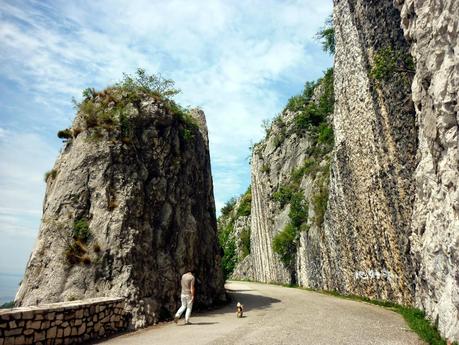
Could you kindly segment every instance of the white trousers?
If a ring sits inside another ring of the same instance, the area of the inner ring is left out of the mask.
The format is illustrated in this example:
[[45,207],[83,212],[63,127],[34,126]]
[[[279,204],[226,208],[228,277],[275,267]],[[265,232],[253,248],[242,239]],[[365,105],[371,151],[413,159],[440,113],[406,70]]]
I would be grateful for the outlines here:
[[188,322],[189,320],[193,305],[192,296],[190,295],[181,295],[181,301],[182,305],[181,306],[177,312],[175,316],[179,318],[180,318],[184,311],[186,310],[185,317],[185,322]]

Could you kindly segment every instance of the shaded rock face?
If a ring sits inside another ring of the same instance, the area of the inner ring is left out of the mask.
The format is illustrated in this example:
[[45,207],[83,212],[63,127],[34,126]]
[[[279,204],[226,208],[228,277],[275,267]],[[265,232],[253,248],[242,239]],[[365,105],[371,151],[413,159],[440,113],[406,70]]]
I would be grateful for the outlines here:
[[[127,310],[132,314],[131,327],[136,328],[145,326],[170,315],[176,310],[180,293],[180,276],[189,269],[195,269],[197,281],[197,304],[209,305],[225,298],[216,233],[216,223],[211,171],[204,114],[196,110],[193,115],[201,127],[187,127],[186,123],[166,109],[162,102],[154,98],[146,98],[140,102],[130,119],[133,134],[130,140],[118,140],[113,132],[91,128],[84,130],[66,144],[58,159],[48,180],[42,222],[37,242],[28,263],[25,275],[15,301],[18,306],[103,296],[117,296],[126,298]],[[79,221],[89,225],[90,239],[86,241],[75,241],[75,223]],[[79,113],[73,127],[78,128],[82,121]],[[69,247],[78,252],[69,261]],[[78,255],[86,257],[82,262],[78,262]]]
[[409,56],[407,43],[399,26],[401,16],[390,1],[334,0],[334,21],[336,37],[335,74],[335,111],[334,115],[335,149],[332,166],[328,207],[323,236],[324,240],[323,246],[326,256],[323,264],[324,288],[344,292],[391,300],[409,304],[413,302],[413,265],[410,254],[411,219],[414,191],[413,174],[416,163],[416,136],[415,115],[410,92],[411,74],[403,72],[394,73],[379,80],[371,76],[375,55],[387,47],[401,56]]
[[231,199],[222,210],[222,213],[217,222],[218,226],[220,244],[225,254],[222,259],[223,270],[226,277],[233,279],[249,279],[244,275],[245,270],[235,273],[242,261],[247,262],[246,258],[250,255],[250,237],[251,215],[251,189],[249,188],[245,193],[236,199]]
[[402,25],[406,38],[411,42],[411,53],[416,63],[416,73],[413,80],[412,89],[417,118],[419,147],[417,152],[419,162],[415,172],[416,193],[413,217],[412,251],[416,262],[416,304],[427,312],[431,319],[436,321],[442,334],[453,340],[459,340],[459,163],[459,103],[459,2],[454,0],[438,1],[399,1],[395,1],[401,9]]

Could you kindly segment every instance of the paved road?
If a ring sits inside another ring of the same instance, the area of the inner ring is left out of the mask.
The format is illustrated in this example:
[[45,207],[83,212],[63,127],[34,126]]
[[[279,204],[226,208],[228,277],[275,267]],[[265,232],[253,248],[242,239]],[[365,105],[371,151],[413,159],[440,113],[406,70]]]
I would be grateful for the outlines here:
[[[154,326],[135,332],[119,336],[108,340],[103,344],[180,344],[199,345],[203,344],[224,345],[240,344],[245,345],[261,344],[266,345],[323,345],[343,344],[350,345],[417,345],[424,344],[409,328],[399,314],[374,305],[337,298],[313,292],[256,283],[236,282],[228,282],[226,287],[235,300],[232,305],[213,312],[192,315],[192,325],[183,325],[183,318],[178,326],[172,322]],[[245,317],[237,320],[235,313],[235,305],[238,300],[246,306]]]

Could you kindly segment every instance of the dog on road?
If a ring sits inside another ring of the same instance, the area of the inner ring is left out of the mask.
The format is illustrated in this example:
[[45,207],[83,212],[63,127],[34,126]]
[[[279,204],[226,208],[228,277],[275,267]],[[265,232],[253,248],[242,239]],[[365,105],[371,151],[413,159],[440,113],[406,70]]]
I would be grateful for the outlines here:
[[243,317],[243,313],[244,307],[239,301],[237,304],[237,318],[241,318]]

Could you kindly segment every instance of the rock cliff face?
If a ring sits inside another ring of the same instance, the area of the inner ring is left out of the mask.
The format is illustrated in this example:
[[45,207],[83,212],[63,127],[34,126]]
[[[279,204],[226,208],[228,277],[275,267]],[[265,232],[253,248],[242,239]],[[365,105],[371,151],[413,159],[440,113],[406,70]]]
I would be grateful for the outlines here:
[[[390,0],[377,1],[341,0],[334,2],[334,20],[336,44],[335,67],[335,110],[334,117],[335,145],[330,185],[330,192],[323,236],[326,253],[323,265],[324,287],[344,292],[391,300],[409,304],[413,302],[413,266],[410,254],[411,219],[414,191],[413,174],[415,166],[416,142],[415,112],[411,101],[410,87],[412,74],[404,64],[409,58],[408,46],[399,25],[401,17]],[[383,70],[378,74],[378,68],[385,68],[393,57],[397,59],[398,67],[392,71]]]
[[236,199],[230,200],[222,210],[222,214],[218,220],[218,224],[219,242],[225,254],[222,259],[223,269],[226,278],[230,277],[234,279],[244,279],[244,273],[247,269],[251,269],[251,265],[246,263],[242,267],[242,271],[238,273],[234,272],[235,267],[240,265],[241,262],[247,262],[250,252],[251,213],[251,190],[250,186],[246,193]]
[[[413,300],[413,266],[410,254],[410,233],[414,190],[413,175],[415,166],[416,142],[415,115],[410,93],[411,70],[380,76],[372,72],[377,66],[378,56],[387,51],[398,57],[403,67],[405,57],[409,57],[408,47],[399,24],[401,17],[390,1],[367,2],[361,1],[335,1],[335,25],[336,51],[334,73],[334,114],[328,114],[321,124],[313,123],[298,131],[305,113],[312,114],[308,102],[294,112],[286,111],[273,124],[266,138],[254,150],[252,165],[252,277],[247,278],[265,282],[296,283],[305,286],[393,300],[410,304]],[[298,226],[290,244],[294,254],[288,266],[282,258],[282,247],[277,256],[273,251],[275,237],[296,222]],[[312,102],[320,107],[328,80],[325,76],[314,88]],[[331,154],[331,144],[322,139],[326,125],[333,122],[335,148]],[[296,204],[298,200],[303,209],[303,219],[295,221],[295,216],[301,209]],[[299,193],[299,198],[295,202],[294,192]]]
[[427,312],[430,317],[438,323],[439,330],[448,338],[459,340],[459,163],[459,103],[459,2],[454,0],[442,1],[400,1],[395,1],[401,9],[402,25],[406,37],[411,44],[411,53],[416,63],[416,72],[413,82],[412,89],[417,118],[419,146],[417,156],[419,161],[415,173],[416,190],[412,223],[412,250],[416,264],[416,304]]
[[169,101],[143,94],[134,96],[122,90],[109,89],[101,93],[95,93],[83,102],[71,130],[64,134],[68,139],[53,169],[48,175],[42,222],[37,243],[29,260],[24,278],[16,298],[16,305],[27,306],[45,302],[54,302],[103,296],[118,296],[127,298],[128,311],[132,314],[131,327],[138,328],[172,315],[178,303],[180,275],[188,269],[195,269],[197,278],[197,304],[209,305],[225,298],[220,262],[206,125],[203,112],[198,110],[189,115],[184,113]]
[[[265,139],[255,147],[252,159],[252,216],[251,253],[236,269],[236,277],[266,282],[295,283],[305,286],[394,301],[423,308],[444,336],[452,340],[459,340],[459,142],[458,134],[459,58],[458,50],[459,2],[451,0],[442,2],[405,0],[392,1],[334,0],[334,24],[336,44],[334,71],[334,109],[321,124],[310,121],[303,131],[297,131],[305,116],[315,116],[308,96],[296,100],[303,104],[283,112],[273,123]],[[323,145],[323,130],[329,123],[333,124],[333,151]],[[313,90],[312,102],[319,106],[326,83],[325,77]]]
[[254,147],[252,157],[252,207],[251,230],[251,254],[235,268],[234,278],[280,283],[298,283],[302,285],[317,287],[321,286],[319,236],[318,231],[323,221],[323,216],[319,198],[323,198],[328,180],[329,165],[333,134],[330,125],[332,117],[330,112],[333,105],[333,75],[330,69],[318,83],[311,83],[307,85],[303,94],[292,98],[286,108],[272,123],[264,140]]

